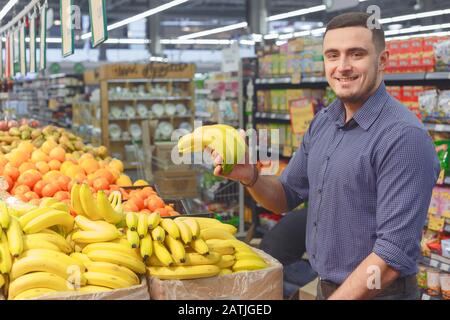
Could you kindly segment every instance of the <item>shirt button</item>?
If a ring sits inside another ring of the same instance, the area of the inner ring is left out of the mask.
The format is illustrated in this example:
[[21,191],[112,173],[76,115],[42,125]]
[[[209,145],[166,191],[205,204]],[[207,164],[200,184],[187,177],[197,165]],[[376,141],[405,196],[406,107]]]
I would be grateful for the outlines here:
[[315,221],[313,225],[315,226],[313,227],[317,227],[317,223]]
[[321,194],[322,193],[322,189],[318,189],[318,193]]
[[327,162],[330,158],[329,156],[326,156],[326,157]]
[[312,257],[314,260],[316,258],[315,254],[313,254]]

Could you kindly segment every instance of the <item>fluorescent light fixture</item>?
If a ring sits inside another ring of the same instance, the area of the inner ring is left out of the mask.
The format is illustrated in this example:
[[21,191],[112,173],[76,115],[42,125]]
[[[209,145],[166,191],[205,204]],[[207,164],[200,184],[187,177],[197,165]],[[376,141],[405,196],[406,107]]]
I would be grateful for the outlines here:
[[280,40],[276,41],[276,45],[278,46],[281,46],[287,43],[288,42],[283,40]]
[[148,59],[152,62],[168,62],[168,58],[153,56]]
[[[175,0],[168,3],[162,5],[143,12],[134,16],[125,19],[112,24],[107,27],[107,30],[110,31],[121,27],[126,25],[156,14],[189,1],[190,0]],[[87,39],[91,37],[91,32],[81,35],[81,39]]]
[[198,32],[178,37],[178,39],[191,39],[205,36],[234,30],[238,29],[245,28],[248,26],[247,22],[241,22],[239,23],[238,23],[226,26]]
[[424,26],[415,26],[407,28],[402,28],[404,29],[386,31],[385,34],[386,36],[403,34],[408,33],[412,33],[428,31],[443,29],[449,29],[450,27],[450,23],[445,23],[447,24],[440,24]]
[[264,39],[267,40],[271,39],[275,39],[279,37],[279,34],[277,33],[273,33],[275,34],[270,34],[264,35]]
[[444,10],[440,10],[424,12],[421,13],[404,15],[395,17],[387,18],[380,19],[379,22],[382,24],[398,22],[409,20],[417,19],[435,16],[450,14],[450,9],[446,9]]
[[61,21],[59,20],[54,20],[54,25],[58,26],[61,25]]
[[222,39],[162,39],[160,44],[172,44],[177,45],[177,44],[181,45],[186,44],[195,44],[193,45],[199,44],[220,45],[228,45],[232,43],[233,42],[232,40]]
[[0,20],[2,20],[6,15],[12,8],[12,7],[18,3],[18,0],[10,0],[2,9],[0,12]]
[[238,42],[243,45],[254,46],[256,42],[257,41],[251,40],[249,40],[243,39]]
[[450,35],[450,31],[442,31],[444,32],[425,33],[421,33],[412,35],[400,36],[390,37],[386,38],[386,41],[401,40],[406,40],[412,38],[424,37],[439,36],[448,36]]
[[288,12],[271,16],[267,17],[266,21],[274,21],[281,20],[296,16],[305,15],[310,13],[323,11],[327,9],[325,5],[318,5],[320,6],[315,6],[310,8],[306,8]]

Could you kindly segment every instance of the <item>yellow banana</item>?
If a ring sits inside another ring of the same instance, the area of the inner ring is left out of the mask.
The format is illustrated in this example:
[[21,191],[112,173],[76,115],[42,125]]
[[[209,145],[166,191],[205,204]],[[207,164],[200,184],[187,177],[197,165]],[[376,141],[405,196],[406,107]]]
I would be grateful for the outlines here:
[[178,280],[193,279],[202,278],[215,276],[220,273],[220,268],[214,265],[198,265],[194,266],[186,266],[164,267],[151,267],[153,266],[147,268],[149,272],[150,276],[156,277],[165,280],[180,279]]
[[52,226],[59,225],[63,226],[65,231],[70,232],[73,228],[74,222],[74,218],[69,214],[65,212],[52,209],[52,210],[41,215],[35,218],[29,222],[23,227],[23,231],[28,234],[32,233],[36,233],[44,229],[48,228]]
[[60,236],[62,235],[57,232],[51,229],[44,229],[40,231],[40,233],[53,234],[59,236]]
[[135,273],[129,269],[125,267],[115,264],[107,262],[93,262],[89,264],[88,263],[87,268],[88,272],[96,272],[108,274],[124,279],[132,285],[137,285],[140,283],[139,279]]
[[144,238],[147,235],[148,231],[148,219],[147,214],[138,214],[138,221],[137,232],[139,236],[140,239]]
[[202,229],[200,233],[202,239],[206,240],[213,239],[220,239],[224,240],[231,239],[235,239],[234,236],[229,233],[223,229],[222,228],[212,227],[213,228]]
[[57,199],[50,197],[44,197],[43,199],[42,197],[39,207],[50,207],[50,206],[59,202]]
[[164,264],[162,265],[169,266],[175,263],[172,256],[165,246],[160,242],[158,241],[153,242],[154,248],[154,253],[157,258]]
[[51,205],[50,208],[52,208],[58,210],[63,211],[69,214],[70,214],[70,209],[67,204],[61,202],[57,202],[57,203]]
[[[19,218],[30,211],[35,209],[38,207],[27,203],[16,203],[12,206],[14,207],[8,207],[8,211],[11,217],[12,214],[18,218]],[[1,227],[1,222],[0,225]],[[1,208],[1,204],[0,206]]]
[[61,251],[67,254],[73,252],[72,248],[70,244],[65,238],[58,234],[54,234],[44,233],[40,232],[42,233],[38,233],[26,235],[26,237],[29,241],[34,242],[39,242],[44,240],[52,243],[58,247]]
[[10,283],[9,290],[9,298],[13,299],[20,293],[24,291],[36,288],[46,288],[53,289],[57,291],[73,291],[73,286],[65,279],[54,274],[46,272],[36,272],[24,275],[16,279]]
[[232,270],[228,268],[224,268],[223,270],[222,268],[219,274],[221,276],[231,274],[234,272]]
[[251,247],[244,242],[241,241],[236,239],[228,239],[223,241],[224,244],[229,244],[233,246],[235,249],[237,254],[239,252],[244,252],[255,253],[251,248]]
[[220,221],[214,218],[198,217],[179,217],[175,219],[184,221],[188,219],[194,219],[198,224],[200,228],[200,229],[215,228],[219,228],[223,229],[229,233],[233,235],[237,232],[237,228],[236,227],[232,225],[227,223],[223,223]]
[[233,271],[235,272],[247,270],[254,270],[263,269],[267,267],[267,265],[263,260],[251,259],[244,259],[242,260],[237,260],[233,266],[232,267]]
[[0,289],[4,286],[5,282],[5,279],[3,275],[1,273],[0,276]]
[[124,216],[121,212],[116,212],[108,200],[104,191],[101,190],[97,192],[97,206],[99,210],[99,214],[103,217],[104,220],[110,223],[116,224],[123,220]]
[[138,231],[133,231],[130,229],[128,229],[127,232],[127,239],[130,244],[132,248],[139,248],[140,241],[139,236],[137,232]]
[[158,226],[152,230],[151,234],[154,241],[156,241],[163,242],[165,238],[165,230],[160,226]]
[[22,228],[24,228],[26,224],[27,224],[32,220],[47,212],[55,210],[49,207],[40,207],[35,209],[34,209],[21,216],[18,220]]
[[181,239],[185,244],[189,244],[192,240],[192,234],[190,229],[183,221],[179,220],[174,220],[174,221],[177,226],[179,230]]
[[105,287],[100,286],[88,285],[86,286],[80,287],[78,291],[84,293],[89,294],[87,293],[91,293],[108,291],[114,290],[113,289]]
[[204,255],[209,253],[209,249],[208,246],[203,239],[197,239],[192,241],[191,241],[190,245],[192,249],[194,249],[196,252]]
[[81,230],[86,231],[104,231],[109,230],[107,231],[117,230],[117,229],[114,225],[109,223],[105,221],[94,221],[87,218],[83,216],[77,216],[75,219],[75,223]]
[[[194,252],[195,253],[186,253],[186,261],[183,263],[175,263],[174,266],[182,266],[205,265],[213,265],[218,263],[221,259],[221,255],[215,252],[211,252],[207,255],[202,255],[198,253]],[[152,255],[149,260],[148,263],[149,266],[166,266],[154,255]]]
[[180,234],[179,230],[177,226],[173,220],[169,218],[163,218],[160,223],[161,227],[173,238],[177,240],[180,238]]
[[27,236],[29,235],[24,235],[23,240],[23,251],[31,250],[36,249],[45,249],[54,251],[59,252],[61,252],[60,248],[56,245],[53,243],[46,240],[42,240],[38,241],[32,240]]
[[10,253],[8,244],[7,237],[4,232],[0,230],[0,233],[2,233],[2,235],[0,238],[0,273],[4,273],[5,274],[10,272],[12,265],[12,258]]
[[236,260],[254,259],[261,259],[256,253],[252,252],[243,252],[239,251],[235,253],[235,256]]
[[77,183],[76,183],[72,186],[71,193],[71,206],[77,215],[79,215],[86,216],[86,215],[81,204],[80,195],[80,185]]
[[73,258],[61,252],[45,249],[31,249],[23,252],[19,257],[19,259],[23,259],[23,258],[32,256],[43,257],[50,261],[54,261],[58,260],[74,269],[79,268],[80,272],[84,272],[85,270],[84,264]]
[[86,255],[91,252],[93,251],[100,250],[112,251],[117,252],[124,254],[130,255],[130,256],[135,258],[140,259],[140,255],[137,254],[136,251],[131,248],[129,242],[125,240],[126,244],[109,242],[104,242],[88,244],[82,251],[82,253]]
[[140,242],[140,251],[141,257],[145,260],[143,261],[147,260],[151,255],[152,257],[153,249],[153,241],[150,234],[147,234]]
[[87,184],[83,183],[80,188],[79,193],[80,200],[83,211],[88,218],[92,220],[101,220],[102,218],[99,213],[99,209],[96,201],[92,194],[91,190]]
[[179,220],[183,222],[188,226],[191,231],[192,237],[193,240],[200,238],[200,227],[196,219],[190,218],[180,219],[182,218],[176,218],[175,221]]
[[126,215],[126,224],[129,230],[130,229],[131,231],[135,231],[137,230],[138,222],[138,218],[136,214],[132,212],[128,212]]
[[106,273],[98,272],[91,272],[89,271],[84,274],[87,280],[87,284],[89,285],[93,285],[107,287],[112,289],[116,289],[125,288],[132,286],[133,284],[126,280],[126,279],[119,277]]
[[23,249],[23,235],[22,230],[18,221],[17,221],[15,217],[12,217],[10,221],[9,227],[7,230],[7,236],[9,248],[9,250],[12,256],[16,257],[20,255],[22,253]]
[[236,260],[234,255],[222,255],[221,259],[217,264],[218,267],[222,269],[227,268],[229,268],[233,266]]
[[120,234],[117,229],[110,229],[108,230],[85,231],[77,231],[72,234],[72,240],[77,243],[88,243],[105,242],[113,240],[119,237],[121,235]]
[[232,245],[228,243],[224,243],[224,240],[214,239],[210,239],[205,241],[211,251],[214,251],[219,253],[223,255],[231,255],[235,253],[235,249]]
[[75,260],[80,264],[84,265],[85,267],[89,264],[92,263],[92,259],[91,261],[86,254],[79,252],[74,252],[70,254],[70,257]]
[[4,201],[0,201],[0,229],[6,229],[9,227],[10,221],[10,216],[8,208],[5,202]]
[[46,294],[55,293],[57,292],[57,290],[46,288],[34,288],[32,289],[31,289],[23,291],[17,295],[15,296],[14,300],[25,300],[42,296]]
[[174,239],[169,235],[165,237],[165,241],[166,247],[168,247],[170,252],[176,263],[184,263],[186,260],[186,253],[184,247],[184,246],[181,241]]
[[159,211],[155,211],[148,215],[148,222],[147,222],[149,230],[152,230],[156,228],[159,224],[161,220],[161,217]]
[[130,269],[136,273],[141,274],[145,273],[145,264],[140,260],[136,258],[129,255],[118,252],[102,250],[94,250],[87,254],[90,259],[94,261],[107,262],[114,263],[126,267]]

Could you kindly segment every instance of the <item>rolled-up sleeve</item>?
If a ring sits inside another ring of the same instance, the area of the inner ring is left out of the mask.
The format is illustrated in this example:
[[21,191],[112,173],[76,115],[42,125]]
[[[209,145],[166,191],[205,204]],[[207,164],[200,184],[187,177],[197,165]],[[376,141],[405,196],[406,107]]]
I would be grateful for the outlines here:
[[410,275],[417,271],[417,261],[420,255],[420,243],[421,233],[425,222],[433,188],[436,182],[439,172],[439,164],[432,140],[425,130],[417,127],[406,127],[396,133],[391,140],[382,142],[383,146],[377,158],[376,170],[377,174],[377,203],[376,220],[377,226],[376,239],[373,251],[390,266],[400,272],[401,276]]

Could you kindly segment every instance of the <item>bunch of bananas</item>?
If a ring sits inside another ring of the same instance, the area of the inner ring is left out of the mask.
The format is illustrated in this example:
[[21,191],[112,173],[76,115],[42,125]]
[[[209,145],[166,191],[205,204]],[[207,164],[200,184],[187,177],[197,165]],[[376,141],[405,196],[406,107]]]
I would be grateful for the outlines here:
[[223,158],[222,173],[227,174],[231,172],[234,165],[239,163],[244,159],[246,147],[244,140],[236,129],[228,125],[220,124],[209,125],[196,128],[193,132],[182,137],[180,139],[177,146],[180,153],[201,152],[207,147],[208,147],[216,151]]

